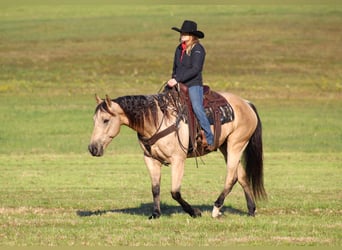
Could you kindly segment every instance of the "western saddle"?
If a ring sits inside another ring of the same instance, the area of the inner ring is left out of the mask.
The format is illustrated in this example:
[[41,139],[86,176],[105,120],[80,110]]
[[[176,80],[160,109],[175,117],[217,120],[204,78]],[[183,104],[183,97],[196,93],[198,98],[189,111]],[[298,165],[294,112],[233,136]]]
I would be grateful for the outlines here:
[[[203,98],[203,105],[210,124],[214,126],[214,145],[216,150],[219,146],[219,140],[221,133],[221,125],[225,123],[230,122],[234,120],[234,112],[231,106],[223,96],[216,92],[211,90],[209,86],[205,85],[203,87],[204,100]],[[203,131],[200,126],[198,121],[193,111],[191,101],[188,92],[188,87],[180,82],[179,84],[180,102],[185,108],[186,115],[189,128],[190,141],[189,146],[188,153],[188,157],[192,157],[201,156],[209,152],[206,150],[207,144],[206,139]]]

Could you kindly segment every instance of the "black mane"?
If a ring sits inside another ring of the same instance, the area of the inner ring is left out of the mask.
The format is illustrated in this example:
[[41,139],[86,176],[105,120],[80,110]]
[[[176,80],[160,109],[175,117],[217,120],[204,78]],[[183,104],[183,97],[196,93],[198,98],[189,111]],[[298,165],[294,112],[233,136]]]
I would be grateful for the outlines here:
[[115,102],[122,108],[129,121],[129,125],[133,128],[136,129],[144,127],[144,122],[150,122],[156,126],[158,125],[158,106],[156,102],[159,96],[153,95],[136,95],[134,96],[127,96],[119,97],[113,100]]
[[[170,112],[170,107],[175,106],[175,97],[169,92],[164,92],[159,94],[153,95],[141,95],[123,96],[111,100],[120,106],[128,119],[130,127],[136,130],[142,129],[145,127],[145,123],[149,123],[157,128],[159,127],[159,119],[158,114],[161,112],[169,118]],[[108,113],[112,113],[108,107],[105,100],[96,107],[95,113],[101,110]]]

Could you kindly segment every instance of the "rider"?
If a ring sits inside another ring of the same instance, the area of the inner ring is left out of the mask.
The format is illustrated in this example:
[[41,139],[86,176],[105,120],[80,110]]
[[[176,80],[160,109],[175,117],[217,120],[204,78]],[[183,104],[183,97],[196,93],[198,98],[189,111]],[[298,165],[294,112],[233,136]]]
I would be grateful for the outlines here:
[[172,78],[167,83],[171,88],[180,82],[184,84],[188,87],[189,95],[194,112],[205,134],[208,145],[206,149],[209,151],[215,150],[213,133],[210,128],[210,124],[204,110],[203,103],[203,85],[202,72],[206,53],[204,47],[200,44],[199,39],[204,38],[204,32],[197,30],[197,23],[186,19],[183,23],[181,28],[173,27],[172,29],[180,33],[180,43],[176,48],[173,65]]

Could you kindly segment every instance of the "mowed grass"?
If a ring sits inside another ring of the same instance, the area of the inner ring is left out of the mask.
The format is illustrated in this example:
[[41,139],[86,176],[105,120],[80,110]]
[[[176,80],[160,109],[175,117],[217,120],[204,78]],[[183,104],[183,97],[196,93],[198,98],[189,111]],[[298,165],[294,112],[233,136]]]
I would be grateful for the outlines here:
[[163,168],[162,205],[163,216],[158,220],[147,220],[151,212],[151,199],[149,178],[142,162],[141,155],[133,154],[118,155],[114,154],[100,159],[89,159],[87,155],[44,155],[1,157],[1,161],[6,160],[7,164],[2,166],[1,215],[2,245],[52,245],[56,246],[75,245],[103,246],[108,245],[143,246],[211,246],[240,245],[313,245],[336,246],[340,245],[341,212],[340,207],[341,198],[339,179],[341,155],[335,154],[285,153],[265,153],[266,164],[265,183],[269,197],[268,202],[259,202],[257,217],[251,218],[246,215],[246,206],[242,190],[237,186],[226,201],[224,216],[219,219],[211,219],[212,205],[218,194],[224,181],[225,171],[221,157],[216,153],[204,158],[205,163],[196,168],[194,160],[188,160],[183,185],[183,196],[203,211],[203,217],[196,219],[189,218],[172,199],[169,194],[170,180],[170,169]]
[[[98,4],[60,1],[54,4],[43,4],[38,1],[16,4],[3,0],[0,16],[0,246],[183,246],[278,245],[341,246],[342,213],[341,178],[342,144],[342,56],[340,47],[342,30],[342,7],[329,1],[324,4],[298,4],[190,5],[117,5],[104,1]],[[256,103],[262,120],[265,158],[265,185],[269,200],[258,202],[256,218],[247,217],[243,190],[237,185],[226,199],[223,216],[218,219],[211,219],[212,206],[224,184],[225,168],[222,156],[216,152],[198,160],[198,169],[193,158],[187,161],[182,190],[184,198],[203,211],[203,217],[191,219],[170,196],[170,169],[164,166],[162,176],[162,217],[158,220],[148,220],[152,207],[150,181],[137,140],[136,133],[123,127],[120,134],[110,145],[104,157],[95,159],[88,154],[87,147],[92,130],[92,117],[95,107],[94,94],[116,96],[132,94],[154,94],[169,77],[177,34],[169,28],[180,25],[184,19],[195,19],[207,36],[203,41],[208,51],[204,74],[206,83],[216,90],[233,92]]]

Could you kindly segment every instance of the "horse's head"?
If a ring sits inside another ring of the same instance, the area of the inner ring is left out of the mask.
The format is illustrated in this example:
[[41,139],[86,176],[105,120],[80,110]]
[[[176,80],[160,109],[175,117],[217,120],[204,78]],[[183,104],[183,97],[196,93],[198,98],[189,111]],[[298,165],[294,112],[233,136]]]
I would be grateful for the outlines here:
[[103,100],[96,95],[97,106],[95,112],[93,119],[94,121],[94,127],[89,146],[88,147],[89,152],[94,156],[103,156],[104,150],[116,135],[119,133],[121,124],[121,110],[118,104],[112,101],[108,96]]

